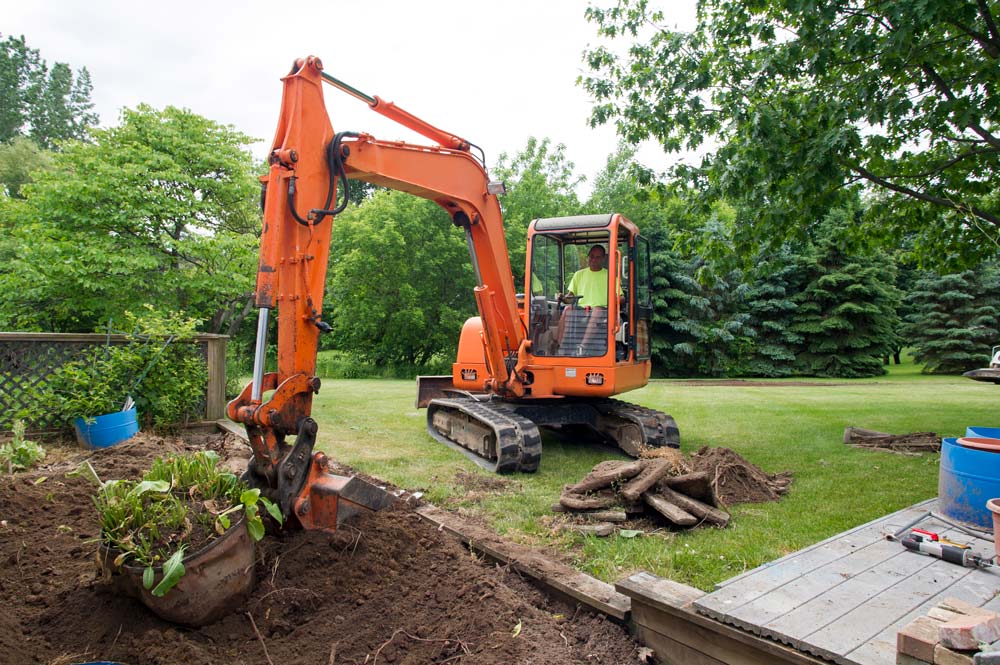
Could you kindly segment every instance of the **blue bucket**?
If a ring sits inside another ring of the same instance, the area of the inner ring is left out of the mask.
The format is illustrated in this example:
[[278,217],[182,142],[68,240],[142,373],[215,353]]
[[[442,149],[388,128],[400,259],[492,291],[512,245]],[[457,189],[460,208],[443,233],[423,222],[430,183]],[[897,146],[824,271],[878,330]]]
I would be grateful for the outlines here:
[[74,422],[78,439],[91,448],[106,448],[129,439],[139,431],[135,406],[127,410],[94,417],[89,419],[77,418]]
[[970,437],[989,438],[1000,439],[1000,428],[989,427],[969,426],[966,431],[965,436]]
[[[972,449],[957,445],[957,438],[943,438],[942,445],[938,489],[938,511],[947,517],[971,527],[993,532],[992,514],[986,507],[987,500],[1000,497],[1000,453]],[[980,432],[993,428],[968,428]]]

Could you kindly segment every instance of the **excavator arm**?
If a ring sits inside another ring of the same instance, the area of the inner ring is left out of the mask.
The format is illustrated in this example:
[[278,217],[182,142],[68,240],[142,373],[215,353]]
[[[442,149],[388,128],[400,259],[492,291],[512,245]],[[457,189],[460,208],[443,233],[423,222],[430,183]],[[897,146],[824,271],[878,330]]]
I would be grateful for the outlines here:
[[[390,103],[366,95],[325,74],[319,58],[298,59],[283,80],[281,113],[269,156],[269,173],[262,177],[263,226],[255,298],[259,314],[253,379],[226,408],[230,418],[245,425],[253,452],[247,478],[278,502],[287,518],[294,515],[303,527],[331,529],[354,509],[377,509],[375,494],[361,481],[329,475],[326,457],[313,451],[317,427],[311,416],[312,397],[321,387],[315,373],[319,334],[330,327],[322,319],[322,305],[333,219],[346,202],[345,182],[353,178],[436,201],[466,233],[477,281],[475,294],[483,324],[483,343],[491,378],[488,388],[502,396],[521,396],[525,389],[517,367],[518,353],[523,350],[526,336],[518,311],[499,204],[483,165],[470,154],[470,142],[438,129]],[[371,108],[430,138],[439,145],[426,146],[380,141],[366,134],[334,134],[325,106],[322,85],[325,81],[370,104]],[[277,309],[277,372],[264,373],[269,317]],[[294,445],[284,442],[288,434],[296,437]]]
[[514,283],[509,261],[500,208],[496,195],[489,192],[488,177],[481,164],[467,151],[421,146],[398,142],[379,141],[368,135],[360,135],[354,141],[342,143],[344,171],[348,178],[360,180],[434,201],[448,212],[454,224],[465,232],[476,277],[475,297],[483,324],[484,348],[492,379],[489,387],[496,395],[523,395],[523,385],[513,367],[525,337],[522,321],[518,314]]

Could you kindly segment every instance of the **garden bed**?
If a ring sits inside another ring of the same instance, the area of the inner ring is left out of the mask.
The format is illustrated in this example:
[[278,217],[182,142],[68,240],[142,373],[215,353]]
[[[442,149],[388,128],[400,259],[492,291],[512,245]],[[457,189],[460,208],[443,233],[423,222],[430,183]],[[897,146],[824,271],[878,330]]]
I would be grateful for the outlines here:
[[0,616],[0,651],[10,663],[68,663],[104,659],[132,663],[370,663],[639,663],[639,646],[622,627],[603,617],[550,599],[510,569],[479,560],[454,539],[425,522],[406,505],[366,516],[330,536],[315,532],[290,532],[261,541],[256,564],[257,587],[249,600],[220,622],[198,629],[186,629],[160,620],[135,600],[115,595],[99,579],[94,559],[98,526],[90,495],[93,489],[85,480],[64,475],[86,457],[103,478],[137,478],[158,455],[212,448],[225,458],[246,456],[246,446],[230,435],[187,435],[184,440],[140,435],[124,444],[92,453],[54,451],[46,468],[0,480],[0,594],[7,601]]

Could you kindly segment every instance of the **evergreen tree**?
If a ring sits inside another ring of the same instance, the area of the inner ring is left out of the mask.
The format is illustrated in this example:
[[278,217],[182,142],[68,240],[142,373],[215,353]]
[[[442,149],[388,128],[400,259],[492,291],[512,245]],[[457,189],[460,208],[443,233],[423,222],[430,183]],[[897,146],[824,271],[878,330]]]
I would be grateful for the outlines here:
[[996,265],[986,265],[977,270],[945,275],[926,274],[917,281],[906,300],[913,311],[907,316],[904,333],[916,348],[915,359],[924,364],[923,372],[942,374],[957,373],[984,366],[992,345],[1000,343],[998,320],[1000,316],[1000,275]]
[[898,320],[896,311],[900,297],[895,285],[895,265],[883,252],[850,247],[843,232],[850,213],[841,209],[830,214],[819,227],[819,236],[812,252],[806,255],[804,265],[808,282],[804,289],[792,298],[797,306],[795,319],[789,330],[802,336],[803,340],[797,355],[797,367],[801,373],[815,376],[856,377],[884,375],[883,358],[892,351]]
[[804,288],[804,266],[799,257],[788,247],[773,257],[760,259],[749,277],[749,282],[746,286],[746,308],[749,318],[749,327],[754,331],[754,344],[743,367],[743,373],[753,376],[780,377],[792,375],[795,371],[796,352],[803,342],[802,334],[793,330],[797,307],[794,297]]
[[698,321],[701,341],[696,350],[699,376],[731,376],[742,372],[744,360],[755,346],[755,331],[749,326],[750,316],[746,309],[747,290],[743,282],[743,272],[737,269],[732,269],[721,275],[713,274],[709,282],[701,283],[701,290],[707,304]]
[[669,239],[663,228],[653,228],[648,232],[652,249],[651,256],[651,288],[654,307],[651,343],[652,360],[655,374],[669,376],[692,376],[698,373],[698,355],[702,342],[702,330],[699,321],[709,309],[709,301],[701,293],[701,288],[694,276],[694,262],[684,259],[671,249]]

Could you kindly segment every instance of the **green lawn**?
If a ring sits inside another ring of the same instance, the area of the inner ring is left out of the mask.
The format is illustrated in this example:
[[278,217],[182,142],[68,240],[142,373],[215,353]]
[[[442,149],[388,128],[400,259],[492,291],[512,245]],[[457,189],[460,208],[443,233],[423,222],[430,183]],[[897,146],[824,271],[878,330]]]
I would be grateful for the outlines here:
[[821,386],[790,386],[777,379],[768,387],[733,387],[658,380],[624,398],[672,414],[680,426],[683,451],[692,452],[704,445],[730,447],[769,472],[790,470],[795,477],[789,493],[781,502],[733,507],[734,523],[725,530],[705,528],[675,533],[664,531],[632,539],[615,536],[605,539],[554,534],[551,507],[564,484],[577,481],[598,461],[621,456],[606,447],[570,445],[546,435],[539,472],[508,477],[506,491],[473,494],[455,477],[458,471],[488,475],[467,459],[432,440],[425,432],[425,412],[414,407],[415,382],[391,380],[325,380],[312,412],[319,424],[319,446],[335,459],[410,490],[424,490],[431,501],[477,514],[510,539],[548,547],[596,577],[612,582],[641,569],[707,590],[720,581],[867,521],[936,495],[938,455],[912,457],[854,449],[842,444],[843,429],[850,425],[898,433],[934,431],[944,436],[962,435],[967,425],[1000,426],[996,413],[1000,387],[957,377],[925,377],[911,364],[905,364],[876,379],[816,381]]

